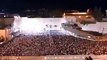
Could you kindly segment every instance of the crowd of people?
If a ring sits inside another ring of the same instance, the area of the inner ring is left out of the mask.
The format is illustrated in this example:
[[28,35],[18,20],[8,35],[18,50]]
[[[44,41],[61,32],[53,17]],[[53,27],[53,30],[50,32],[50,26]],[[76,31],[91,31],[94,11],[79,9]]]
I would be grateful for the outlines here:
[[21,35],[14,37],[12,40],[5,44],[0,45],[0,56],[38,56],[53,55],[88,55],[92,54],[97,55],[107,54],[107,42],[105,41],[94,41],[78,38],[74,37],[70,35]]

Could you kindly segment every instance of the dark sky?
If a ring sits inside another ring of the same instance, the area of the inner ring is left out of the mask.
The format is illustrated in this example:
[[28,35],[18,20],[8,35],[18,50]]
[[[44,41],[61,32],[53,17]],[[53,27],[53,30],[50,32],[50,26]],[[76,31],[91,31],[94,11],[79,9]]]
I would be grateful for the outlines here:
[[107,1],[105,0],[0,0],[0,6],[1,10],[3,7],[3,9],[12,10],[22,10],[30,8],[33,9],[43,8],[54,9],[58,8],[63,9],[72,9],[85,10],[89,8],[93,8],[92,9],[96,6],[98,7],[102,7],[102,9],[107,9]]

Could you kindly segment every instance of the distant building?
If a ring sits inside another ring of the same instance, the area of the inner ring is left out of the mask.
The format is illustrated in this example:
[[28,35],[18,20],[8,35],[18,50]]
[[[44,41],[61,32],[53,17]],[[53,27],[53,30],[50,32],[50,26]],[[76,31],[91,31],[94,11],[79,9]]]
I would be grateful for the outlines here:
[[76,12],[72,13],[64,13],[63,16],[66,20],[76,22],[81,22],[85,21],[90,22],[95,22],[95,21],[94,17],[86,12]]
[[5,28],[11,26],[12,26],[12,24],[14,20],[14,16],[10,14],[0,13],[0,28]]
[[10,31],[12,25],[14,21],[14,16],[10,14],[0,13],[0,37],[2,37],[6,40],[9,40],[10,38],[10,33],[11,29]]
[[105,17],[102,18],[103,23],[104,22],[107,22],[107,10],[105,10],[106,14]]
[[102,19],[103,22],[107,22],[107,17],[103,18]]

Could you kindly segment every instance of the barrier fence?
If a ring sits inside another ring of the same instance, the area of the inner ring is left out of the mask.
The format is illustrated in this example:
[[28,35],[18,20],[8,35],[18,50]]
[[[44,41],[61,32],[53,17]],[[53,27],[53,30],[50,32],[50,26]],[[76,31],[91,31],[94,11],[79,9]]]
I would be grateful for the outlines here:
[[0,60],[85,60],[85,57],[87,57],[91,56],[93,59],[94,60],[107,60],[107,55],[51,55],[49,56],[0,56]]

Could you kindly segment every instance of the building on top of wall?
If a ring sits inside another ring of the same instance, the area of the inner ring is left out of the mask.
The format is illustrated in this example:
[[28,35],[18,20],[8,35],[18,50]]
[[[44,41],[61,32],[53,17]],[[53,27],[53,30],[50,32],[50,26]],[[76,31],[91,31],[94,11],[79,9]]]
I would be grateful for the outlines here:
[[14,16],[12,14],[0,13],[0,29],[3,29],[7,27],[11,27],[14,20]]
[[95,21],[94,17],[86,12],[74,12],[70,13],[64,13],[63,16],[66,20],[73,22],[80,22],[81,23],[85,21],[86,22],[90,22],[88,23],[92,22],[96,22]]
[[4,40],[10,40],[11,38],[10,34],[12,25],[14,21],[14,16],[12,14],[0,13],[0,42],[2,42],[4,38]]
[[107,22],[107,10],[105,10],[105,14],[106,14],[102,19],[103,22]]

